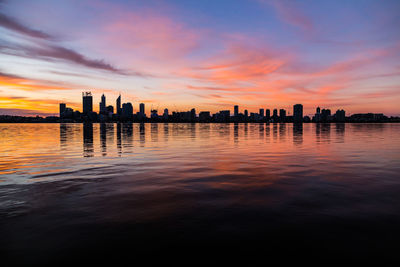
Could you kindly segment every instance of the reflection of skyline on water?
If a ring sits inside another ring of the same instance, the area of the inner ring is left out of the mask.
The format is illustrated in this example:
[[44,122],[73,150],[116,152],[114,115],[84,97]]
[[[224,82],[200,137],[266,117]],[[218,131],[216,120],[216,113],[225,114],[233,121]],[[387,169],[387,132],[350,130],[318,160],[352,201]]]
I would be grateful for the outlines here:
[[303,142],[303,124],[293,124],[293,143],[297,145],[301,145]]
[[[304,127],[306,126],[308,130],[314,128],[314,136],[316,143],[344,142],[346,124],[342,123],[332,124],[297,124],[273,123],[261,124],[243,123],[221,124],[195,124],[151,123],[148,124],[144,123],[137,124],[133,123],[84,123],[82,125],[83,157],[94,157],[96,150],[94,144],[97,134],[99,142],[99,151],[102,156],[108,156],[110,151],[115,152],[120,156],[125,152],[132,153],[136,141],[140,147],[145,147],[147,142],[159,143],[160,141],[164,143],[184,137],[188,137],[190,140],[195,141],[199,139],[212,139],[215,135],[224,141],[232,140],[234,143],[238,144],[246,140],[257,140],[263,142],[285,143],[291,140],[295,146],[302,145],[304,140]],[[59,125],[60,137],[60,147],[64,149],[71,145],[72,139],[79,135],[79,130],[80,124],[68,124],[64,123]],[[378,131],[382,131],[384,125],[377,128],[372,128],[369,130]],[[355,125],[355,129],[364,129],[363,126]],[[334,133],[334,140],[330,135]],[[135,132],[138,132],[135,139]],[[332,133],[332,127],[335,129]]]
[[84,123],[83,126],[83,153],[84,157],[92,157],[94,152],[93,135],[93,124],[91,123]]

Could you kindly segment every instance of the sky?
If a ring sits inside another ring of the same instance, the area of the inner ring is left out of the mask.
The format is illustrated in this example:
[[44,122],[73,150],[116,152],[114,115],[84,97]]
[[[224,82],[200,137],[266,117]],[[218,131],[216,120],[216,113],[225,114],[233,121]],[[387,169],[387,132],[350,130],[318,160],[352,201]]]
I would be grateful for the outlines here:
[[287,109],[290,116],[294,104],[303,103],[305,114],[314,114],[316,107],[346,110],[346,114],[373,112],[400,117],[400,0],[309,1],[279,0],[152,0],[140,1],[70,0],[66,1],[36,0],[0,0],[0,114],[19,115],[52,115],[58,113],[59,103],[64,102],[67,106],[82,111],[82,91],[91,91],[94,97],[94,110],[98,111],[101,94],[107,95],[107,105],[115,105],[116,98],[121,94],[123,102],[131,102],[136,113],[140,102],[146,103],[146,113],[152,109],[176,111],[185,111],[195,107],[197,112],[204,111],[233,110],[233,105],[239,105],[239,111],[257,112],[259,108],[271,109]]

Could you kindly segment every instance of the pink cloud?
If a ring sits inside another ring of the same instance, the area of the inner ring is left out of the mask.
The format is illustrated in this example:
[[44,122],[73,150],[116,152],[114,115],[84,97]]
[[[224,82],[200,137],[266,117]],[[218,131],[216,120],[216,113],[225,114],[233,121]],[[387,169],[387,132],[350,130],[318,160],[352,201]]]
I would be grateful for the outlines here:
[[270,1],[260,0],[260,2],[269,4],[273,6],[276,10],[280,18],[285,22],[298,28],[307,33],[312,33],[315,29],[314,25],[310,18],[306,16],[302,10],[292,1],[280,0],[281,1],[276,0]]

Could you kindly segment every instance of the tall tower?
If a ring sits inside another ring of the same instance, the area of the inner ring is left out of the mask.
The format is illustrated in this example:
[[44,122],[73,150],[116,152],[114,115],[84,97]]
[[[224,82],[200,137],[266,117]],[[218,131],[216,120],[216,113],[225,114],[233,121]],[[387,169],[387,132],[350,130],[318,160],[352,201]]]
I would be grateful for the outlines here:
[[83,114],[88,114],[92,112],[93,112],[93,98],[91,92],[83,92],[82,95],[83,110]]
[[120,94],[116,101],[116,107],[118,116],[119,115],[121,115],[121,110],[122,112],[121,105],[121,96]]
[[277,119],[278,115],[278,113],[277,109],[273,109],[273,118],[276,119]]
[[266,109],[266,115],[265,116],[268,121],[270,118],[270,109]]
[[64,103],[60,103],[59,106],[59,114],[60,118],[62,117],[66,109],[66,104]]
[[280,109],[279,112],[279,116],[281,120],[282,123],[286,118],[286,110],[282,109]]
[[105,114],[107,113],[106,106],[106,98],[104,94],[101,97],[101,102],[99,104],[99,108],[100,114]]
[[259,114],[262,119],[264,116],[264,109],[260,108],[259,110]]
[[140,103],[140,111],[141,115],[143,115],[144,117],[145,113],[145,104],[144,103]]
[[235,105],[234,108],[234,116],[237,117],[239,113],[239,109],[238,105]]
[[303,106],[300,104],[295,104],[293,107],[293,122],[302,122],[303,118]]

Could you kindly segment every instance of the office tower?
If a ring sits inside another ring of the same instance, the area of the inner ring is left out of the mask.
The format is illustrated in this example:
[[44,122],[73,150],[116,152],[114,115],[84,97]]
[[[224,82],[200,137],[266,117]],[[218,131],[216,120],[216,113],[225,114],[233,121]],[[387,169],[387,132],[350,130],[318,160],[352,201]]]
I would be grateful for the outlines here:
[[277,109],[274,109],[273,112],[273,117],[275,120],[278,116],[278,112]]
[[166,108],[165,107],[163,115],[164,119],[168,119],[169,114],[169,110]]
[[158,111],[156,110],[151,110],[151,115],[150,115],[152,119],[157,119],[158,117]]
[[139,111],[143,117],[144,115],[145,117],[145,104],[144,103],[140,103],[139,107],[140,111]]
[[293,107],[293,122],[302,122],[303,118],[303,106],[300,104],[295,104]]
[[239,109],[238,105],[235,105],[234,108],[234,115],[236,118],[239,114]]
[[223,111],[218,111],[220,112],[216,114],[217,121],[222,122],[229,122],[230,118],[230,110],[221,110]]
[[270,118],[270,110],[268,109],[266,109],[266,113],[265,116],[268,121]]
[[106,113],[109,114],[113,114],[114,113],[114,109],[112,105],[110,105],[106,107]]
[[286,111],[284,109],[280,109],[279,114],[279,116],[282,123],[286,118]]
[[132,104],[128,102],[129,103],[124,103],[122,106],[122,117],[126,119],[131,119],[133,115],[133,108]]
[[262,109],[259,109],[259,114],[262,119],[264,116],[264,109],[260,108]]
[[248,110],[245,110],[244,113],[244,115],[247,119],[248,115]]
[[345,120],[345,111],[343,110],[337,110],[335,114],[335,120],[338,122],[344,122]]
[[191,119],[192,121],[196,120],[196,112],[194,108],[192,109],[191,110]]
[[200,112],[199,115],[199,121],[202,122],[209,122],[211,120],[211,116],[209,111],[202,111],[204,112]]
[[59,106],[59,117],[61,118],[65,112],[66,108],[66,104],[64,103],[60,103]]
[[331,120],[331,110],[329,109],[322,109],[321,112],[321,121],[324,122]]
[[320,107],[317,107],[316,110],[316,112],[313,119],[314,122],[321,122],[321,118],[322,118],[321,114],[321,110]]
[[101,114],[105,114],[107,113],[106,106],[106,98],[104,94],[101,97],[101,102],[99,104],[99,113]]
[[93,112],[93,98],[91,92],[83,92],[82,95],[83,110],[83,114],[87,114],[86,115],[92,112]]
[[121,115],[121,110],[122,112],[121,105],[121,96],[120,94],[116,101],[116,107],[118,116],[119,115]]
[[321,111],[322,115],[326,116],[330,116],[331,114],[331,110],[329,109],[322,109],[322,113]]

